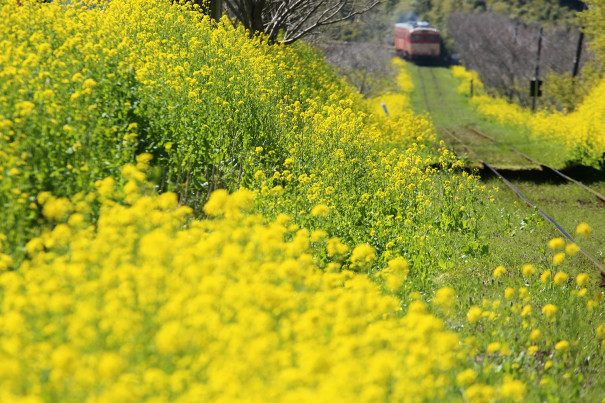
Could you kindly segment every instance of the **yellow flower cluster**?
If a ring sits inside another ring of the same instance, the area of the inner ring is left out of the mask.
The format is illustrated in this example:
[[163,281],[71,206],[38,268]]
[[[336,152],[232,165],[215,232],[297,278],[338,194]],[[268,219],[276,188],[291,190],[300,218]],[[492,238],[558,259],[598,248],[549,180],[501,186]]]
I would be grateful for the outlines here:
[[398,70],[397,79],[398,91],[391,92],[383,94],[378,97],[368,100],[370,106],[373,113],[378,116],[385,115],[382,104],[386,106],[388,114],[392,118],[397,118],[411,114],[411,106],[409,96],[414,89],[412,79],[407,69],[407,63],[400,58],[393,58],[392,63]]
[[[323,271],[314,257],[321,252],[310,247],[308,231],[289,228],[286,216],[267,224],[262,216],[245,214],[252,192],[242,191],[231,195],[215,191],[205,208],[212,218],[184,225],[192,209],[178,206],[175,194],[147,195],[139,190],[132,205],[104,200],[96,227],[74,219],[74,225],[61,225],[39,237],[40,247],[29,247],[29,257],[18,270],[0,273],[0,401],[49,396],[62,401],[225,401],[248,400],[312,401],[316,400],[351,401],[420,401],[440,399],[455,390],[453,371],[460,366],[458,336],[445,330],[441,321],[420,308],[401,316],[398,299],[383,295],[378,285],[365,275],[347,271],[337,272]],[[356,260],[370,260],[374,252],[363,246],[354,250]],[[393,272],[405,272],[406,264],[397,260],[388,265]],[[315,249],[326,248],[325,241]]]
[[[79,192],[97,191],[111,195],[125,163],[147,172],[158,189],[176,191],[182,204],[193,206],[197,215],[212,215],[215,207],[200,208],[212,189],[223,188],[232,191],[244,186],[257,192],[256,207],[271,220],[284,211],[302,228],[325,231],[328,238],[341,238],[340,261],[351,263],[348,249],[360,244],[368,244],[378,252],[371,266],[401,256],[417,258],[406,260],[415,266],[430,259],[431,251],[448,248],[442,239],[450,233],[473,231],[478,221],[468,200],[481,189],[475,177],[454,172],[459,163],[444,147],[438,152],[432,147],[435,136],[430,121],[413,115],[402,103],[388,119],[342,83],[313,52],[303,45],[294,47],[269,46],[259,37],[253,39],[226,21],[214,23],[193,6],[179,2],[128,0],[121,2],[104,2],[102,14],[93,3],[64,4],[8,3],[0,9],[2,30],[11,49],[0,57],[3,78],[0,82],[1,169],[7,174],[0,185],[0,202],[12,208],[1,212],[0,231],[22,237],[8,239],[12,250],[20,250],[41,224],[51,226],[63,220],[60,200]],[[399,66],[399,92],[393,96],[406,98],[413,85],[403,66]],[[58,201],[41,207],[34,197],[43,190],[51,190]],[[146,152],[133,161],[134,148]],[[123,190],[128,193],[136,184],[131,184]],[[25,230],[11,231],[15,225]]]
[[[4,175],[0,187],[0,204],[11,207],[1,209],[0,231],[9,234],[12,249],[18,250],[27,241],[29,228],[37,227],[39,213],[35,195],[44,190],[51,190],[56,196],[69,197],[81,191],[93,191],[95,182],[110,175],[119,180],[121,166],[133,162],[135,150],[153,153],[153,164],[148,156],[136,162],[139,170],[151,170],[156,187],[178,192],[181,202],[200,209],[211,189],[226,187],[232,190],[254,181],[254,173],[281,167],[292,170],[294,159],[282,159],[286,140],[302,131],[292,123],[305,109],[286,120],[284,107],[295,104],[316,105],[312,113],[321,113],[328,98],[333,106],[343,99],[342,109],[350,109],[352,90],[343,85],[319,58],[306,47],[269,46],[257,37],[252,41],[243,29],[236,29],[226,20],[218,24],[199,12],[198,6],[183,2],[131,0],[99,3],[87,0],[67,3],[3,2],[0,8],[0,35],[3,39],[0,57],[0,171]],[[264,153],[274,156],[262,166],[255,166],[255,157]]]
[[463,66],[455,65],[451,67],[452,75],[457,78],[461,80],[461,84],[458,86],[457,91],[462,94],[469,95],[470,97],[471,91],[471,85],[473,90],[473,95],[479,94],[483,88],[483,84],[479,78],[479,74],[475,71],[470,71],[466,70]]
[[[477,192],[483,192],[476,177],[467,174],[459,175],[454,170],[461,165],[452,153],[444,147],[437,150],[429,146],[434,138],[433,128],[427,120],[408,113],[404,117],[394,118],[366,114],[361,111],[356,98],[350,97],[324,106],[317,100],[308,99],[285,107],[284,117],[302,131],[292,133],[285,163],[271,172],[256,172],[253,188],[258,194],[257,207],[266,217],[273,217],[282,212],[289,214],[294,220],[310,230],[321,229],[331,237],[328,248],[328,256],[340,255],[340,262],[347,261],[355,270],[374,271],[378,269],[375,262],[387,262],[400,256],[424,255],[413,260],[412,265],[431,259],[431,251],[447,249],[442,239],[450,233],[471,231],[477,224],[473,205],[466,209],[456,208],[456,204],[465,204]],[[375,255],[361,249],[353,250],[355,246],[362,244],[374,249]],[[391,282],[388,288],[399,289],[396,277],[387,275]],[[270,156],[255,151],[261,160]],[[425,265],[418,270],[427,270]]]
[[434,305],[444,312],[445,314],[449,314],[453,312],[456,304],[456,298],[455,291],[450,287],[445,287],[436,291],[435,296],[433,300]]
[[[578,108],[570,113],[562,112],[540,111],[534,114],[529,110],[518,105],[509,103],[503,99],[477,93],[471,98],[470,102],[479,113],[499,123],[527,128],[531,134],[539,138],[559,144],[563,149],[567,159],[579,161],[588,165],[598,165],[603,163],[603,156],[605,152],[605,127],[601,124],[605,119],[605,80],[602,80],[592,91]],[[481,83],[474,71],[466,71],[462,66],[452,66],[452,74],[462,80],[459,91],[465,93],[469,93],[469,83],[472,78],[475,87],[480,87]]]
[[[594,369],[578,369],[593,353],[584,351],[589,344],[597,349],[605,345],[605,327],[603,323],[601,303],[605,298],[603,291],[597,288],[589,293],[591,275],[586,273],[575,273],[574,253],[558,252],[570,257],[559,263],[567,271],[544,270],[539,279],[535,275],[537,271],[535,265],[525,264],[518,269],[511,267],[507,270],[501,265],[493,271],[494,281],[490,289],[493,298],[484,298],[478,303],[472,299],[464,310],[455,313],[452,322],[465,321],[468,325],[461,335],[461,339],[468,350],[470,357],[478,363],[475,367],[460,373],[457,379],[458,385],[466,385],[466,379],[475,379],[478,370],[487,376],[497,368],[505,368],[514,378],[503,379],[499,393],[511,400],[522,401],[531,394],[531,400],[538,400],[550,395],[559,395],[569,388],[584,388],[584,376]],[[475,384],[464,391],[467,400],[484,401],[494,400],[498,389],[492,385]],[[548,246],[555,251],[569,248],[561,237],[548,241]],[[590,394],[601,396],[603,388],[597,387]],[[585,231],[588,224],[581,224],[580,230]],[[603,365],[600,360],[594,368]],[[532,382],[538,389],[531,388]]]

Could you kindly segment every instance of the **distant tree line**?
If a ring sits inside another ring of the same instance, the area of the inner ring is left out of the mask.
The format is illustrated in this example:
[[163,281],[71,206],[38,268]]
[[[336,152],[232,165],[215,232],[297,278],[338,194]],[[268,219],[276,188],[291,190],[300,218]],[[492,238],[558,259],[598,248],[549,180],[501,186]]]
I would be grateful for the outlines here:
[[[493,13],[455,13],[448,19],[448,29],[457,51],[466,67],[478,71],[484,83],[493,90],[513,101],[526,105],[529,101],[529,81],[535,78],[542,79],[545,75],[554,78],[553,74],[570,76],[573,70],[580,30],[568,30],[555,27],[540,28],[536,25],[527,25],[515,19]],[[550,98],[545,100],[555,108],[570,107],[569,100],[563,103]],[[542,35],[540,58],[537,60],[537,50]],[[580,60],[580,65],[588,57],[586,49],[583,45],[584,58]],[[557,92],[564,91],[559,80]],[[537,66],[539,71],[539,76],[534,78]],[[558,94],[546,94],[556,99]]]
[[561,25],[564,21],[573,23],[575,11],[581,11],[584,7],[584,2],[577,0],[403,0],[406,4],[423,18],[427,19],[436,25],[445,26],[450,15],[457,13],[493,12],[502,15],[506,15],[527,24],[539,23],[544,24],[554,23]]

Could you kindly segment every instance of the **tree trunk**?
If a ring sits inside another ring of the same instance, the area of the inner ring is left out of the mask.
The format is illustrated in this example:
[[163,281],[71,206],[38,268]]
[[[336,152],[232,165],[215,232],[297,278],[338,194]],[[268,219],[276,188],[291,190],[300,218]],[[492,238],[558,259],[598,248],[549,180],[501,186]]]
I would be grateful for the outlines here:
[[223,0],[210,0],[209,3],[209,13],[210,17],[217,21],[221,19],[223,8]]

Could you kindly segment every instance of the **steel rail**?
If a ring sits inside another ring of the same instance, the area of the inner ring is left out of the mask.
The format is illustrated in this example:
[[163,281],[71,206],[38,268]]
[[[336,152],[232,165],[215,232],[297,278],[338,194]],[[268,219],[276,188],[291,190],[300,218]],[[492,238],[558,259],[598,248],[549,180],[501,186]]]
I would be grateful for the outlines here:
[[443,97],[443,95],[438,84],[437,79],[432,68],[431,67],[430,71],[433,82],[434,85],[438,95],[439,100],[441,104],[446,111],[449,117],[451,118],[451,114],[450,110],[445,103]]
[[[536,210],[548,221],[556,228],[558,232],[570,242],[578,246],[580,253],[585,256],[588,260],[596,266],[603,276],[605,276],[605,268],[599,261],[586,251],[583,247],[576,243],[572,236],[565,231],[554,219],[538,206],[530,201],[526,196],[497,170],[481,158],[457,136],[453,134],[451,130],[445,129],[446,133],[453,138],[470,154],[483,166],[486,167],[501,180],[522,200],[530,207]],[[450,115],[449,109],[443,100],[435,75],[431,70],[435,86],[441,103]],[[418,68],[427,110],[430,114],[424,80],[420,72],[420,68]],[[519,151],[522,156],[535,164],[554,170],[555,169],[537,162]],[[503,143],[484,134],[477,131],[474,133],[511,148],[513,148]],[[578,181],[570,180],[575,183]]]
[[[542,163],[532,158],[519,150],[480,131],[474,128],[466,126],[466,129],[469,130],[477,135],[495,143],[500,144],[521,156],[528,161],[542,168],[546,168],[568,181],[573,183],[590,193],[602,202],[605,203],[605,196],[604,196],[575,179],[548,165]],[[442,105],[446,110],[448,114],[451,118],[451,114],[443,99],[436,77],[432,69],[430,71],[439,98]],[[426,91],[424,91],[425,95],[425,103],[426,101]]]
[[528,161],[540,166],[541,167],[549,169],[556,174],[573,183],[594,195],[596,197],[603,202],[605,202],[605,197],[599,193],[588,187],[582,183],[570,177],[556,169],[548,165],[542,163],[530,157],[524,153],[515,148],[473,128],[467,126],[467,129],[478,135],[491,141],[495,143],[500,144],[506,147],[510,150],[520,155]]
[[481,164],[486,167],[496,175],[500,179],[529,206],[535,209],[546,219],[553,224],[558,231],[570,242],[576,244],[578,247],[580,252],[599,269],[603,276],[605,276],[605,267],[603,267],[599,261],[590,254],[583,248],[549,215],[539,207],[527,199],[525,195],[499,172],[488,163],[481,159],[478,155],[456,136],[451,131],[447,130],[448,135],[452,137]]
[[428,97],[426,92],[426,88],[423,75],[422,75],[421,71],[420,66],[417,65],[418,76],[419,76],[421,84],[426,109],[429,114],[431,114],[431,111],[428,102]]

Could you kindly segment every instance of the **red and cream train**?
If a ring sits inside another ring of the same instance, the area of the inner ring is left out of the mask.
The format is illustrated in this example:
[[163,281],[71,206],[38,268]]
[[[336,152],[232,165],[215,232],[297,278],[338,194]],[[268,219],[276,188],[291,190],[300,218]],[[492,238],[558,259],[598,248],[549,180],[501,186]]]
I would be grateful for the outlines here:
[[394,34],[394,43],[397,54],[407,60],[420,61],[418,60],[437,61],[440,57],[440,52],[441,40],[439,31],[428,23],[420,21],[400,23],[395,25]]

